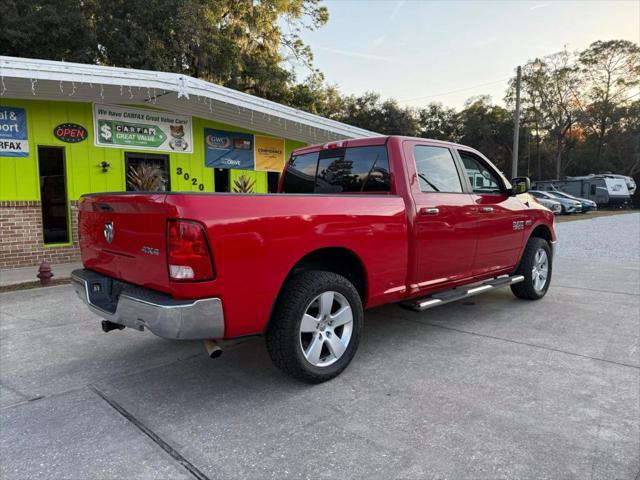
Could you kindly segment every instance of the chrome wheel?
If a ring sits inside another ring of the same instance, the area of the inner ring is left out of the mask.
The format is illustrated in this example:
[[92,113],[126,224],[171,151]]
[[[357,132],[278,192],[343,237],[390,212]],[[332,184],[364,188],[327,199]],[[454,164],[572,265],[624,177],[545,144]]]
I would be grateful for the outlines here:
[[539,248],[535,254],[532,270],[532,280],[534,289],[538,292],[542,291],[546,285],[549,271],[549,263],[546,251],[542,248]]
[[307,307],[301,321],[300,328],[300,346],[305,359],[315,367],[327,367],[340,359],[346,350],[351,339],[353,328],[353,310],[344,295],[334,291],[326,291],[314,298]]

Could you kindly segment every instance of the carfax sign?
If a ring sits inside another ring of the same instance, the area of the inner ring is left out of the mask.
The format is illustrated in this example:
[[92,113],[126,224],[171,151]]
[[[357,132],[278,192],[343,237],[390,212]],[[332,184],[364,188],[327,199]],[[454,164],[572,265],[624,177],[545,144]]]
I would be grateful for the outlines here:
[[94,118],[95,145],[101,147],[107,147],[154,150],[170,152],[193,153],[192,128],[192,117],[173,114],[174,113],[115,106],[94,104],[93,108]]
[[212,168],[238,169],[254,170],[254,137],[250,134],[240,133],[206,128],[204,129],[205,151],[205,166]]
[[27,133],[26,111],[22,108],[4,107],[0,105],[0,156],[15,157],[27,157],[29,154],[29,147]]

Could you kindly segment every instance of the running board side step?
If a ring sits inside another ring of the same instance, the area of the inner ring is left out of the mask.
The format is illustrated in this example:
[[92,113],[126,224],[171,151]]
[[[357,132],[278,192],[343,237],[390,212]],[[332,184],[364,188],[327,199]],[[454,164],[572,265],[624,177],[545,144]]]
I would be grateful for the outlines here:
[[470,288],[456,288],[437,293],[431,296],[406,302],[401,303],[401,306],[417,311],[423,311],[437,306],[467,298],[501,287],[518,283],[524,281],[524,276],[520,275],[506,276],[496,278]]

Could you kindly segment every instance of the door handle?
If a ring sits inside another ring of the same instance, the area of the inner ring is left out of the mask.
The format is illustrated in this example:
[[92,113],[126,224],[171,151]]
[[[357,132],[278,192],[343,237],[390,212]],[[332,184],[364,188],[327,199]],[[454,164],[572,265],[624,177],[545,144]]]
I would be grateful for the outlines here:
[[494,210],[494,208],[492,207],[481,207],[480,210],[481,213],[492,213]]
[[419,210],[420,215],[436,215],[439,213],[439,209],[437,208],[428,208],[424,207]]

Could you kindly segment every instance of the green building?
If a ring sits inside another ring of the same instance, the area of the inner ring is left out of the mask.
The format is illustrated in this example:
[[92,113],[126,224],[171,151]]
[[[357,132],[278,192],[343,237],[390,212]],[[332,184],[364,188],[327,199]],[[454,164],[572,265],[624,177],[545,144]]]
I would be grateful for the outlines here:
[[200,80],[176,74],[0,56],[0,270],[35,265],[43,261],[62,263],[79,261],[75,206],[80,195],[93,192],[145,191],[244,192],[267,193],[275,190],[285,160],[295,148],[308,144],[373,135],[370,132]]

